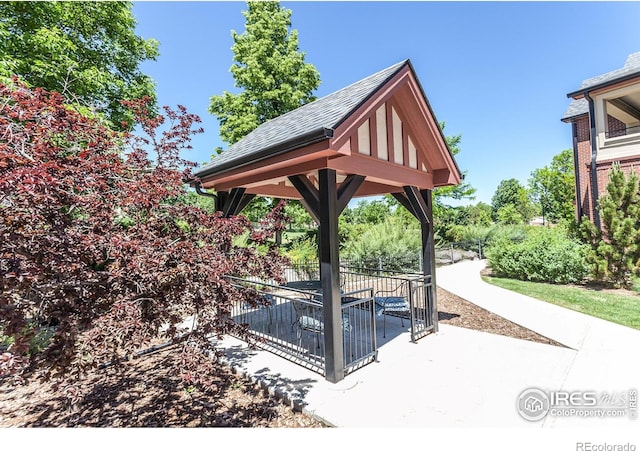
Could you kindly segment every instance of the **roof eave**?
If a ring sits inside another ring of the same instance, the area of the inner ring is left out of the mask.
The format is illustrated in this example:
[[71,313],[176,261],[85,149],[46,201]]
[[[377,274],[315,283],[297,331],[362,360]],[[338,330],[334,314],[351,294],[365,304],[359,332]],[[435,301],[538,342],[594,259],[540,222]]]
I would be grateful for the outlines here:
[[623,76],[585,88],[580,89],[569,93],[567,95],[568,98],[577,98],[581,97],[586,93],[601,89],[620,83],[635,79],[636,78],[640,78],[640,72],[634,72],[634,73]]
[[586,113],[582,113],[574,115],[561,118],[561,121],[565,123],[569,123],[576,119],[580,117],[587,116],[588,116],[588,112],[584,112]]
[[266,147],[256,154],[252,154],[240,159],[231,161],[211,168],[206,168],[194,173],[194,178],[203,179],[231,169],[236,169],[240,167],[276,156],[329,139],[333,137],[333,129],[322,127],[295,138],[270,147]]

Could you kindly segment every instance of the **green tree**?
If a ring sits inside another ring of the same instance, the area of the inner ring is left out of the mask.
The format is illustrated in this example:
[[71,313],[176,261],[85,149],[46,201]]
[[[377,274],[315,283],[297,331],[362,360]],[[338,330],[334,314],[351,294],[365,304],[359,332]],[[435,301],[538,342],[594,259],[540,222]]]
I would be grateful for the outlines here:
[[305,53],[298,50],[298,31],[291,28],[291,10],[283,8],[276,2],[247,2],[248,9],[242,13],[246,19],[246,28],[242,35],[232,30],[234,61],[231,69],[236,85],[241,91],[235,94],[226,91],[221,95],[211,96],[209,111],[218,118],[220,125],[220,135],[223,141],[229,144],[235,143],[262,123],[295,109],[315,99],[313,92],[319,85],[320,81],[317,69],[311,64],[305,62]]
[[[455,200],[474,199],[474,195],[476,191],[469,183],[464,181],[467,171],[462,171],[463,179],[460,184],[452,186],[438,187],[433,190],[434,215],[437,216],[439,214],[439,210],[446,208],[445,201],[454,199]],[[451,153],[454,157],[460,153],[460,144],[463,136],[459,135],[445,137],[446,140]],[[445,126],[445,122],[440,125],[444,132]]]
[[466,207],[467,213],[467,221],[469,225],[484,226],[490,226],[492,223],[492,210],[491,206],[483,202],[479,202],[474,205],[470,205]]
[[357,224],[377,224],[385,221],[391,214],[391,207],[388,201],[375,199],[371,201],[360,200],[355,208],[351,209],[348,215],[350,222]]
[[104,113],[111,121],[114,128],[123,128],[122,120],[131,126],[133,116],[121,105],[121,100],[149,97],[155,99],[154,81],[140,71],[139,64],[147,60],[155,60],[158,54],[158,42],[152,39],[144,39],[135,34],[136,21],[133,15],[131,2],[0,2],[0,75],[4,77],[17,75],[30,85],[63,94],[68,101],[90,107],[92,111]]
[[285,207],[285,214],[290,220],[290,227],[294,229],[307,229],[315,223],[305,208],[301,204],[300,202],[294,200],[287,203]]
[[640,197],[639,178],[637,173],[632,171],[629,177],[625,176],[618,164],[615,164],[609,172],[609,182],[606,188],[606,193],[599,198],[598,209],[601,220],[601,227],[599,231],[588,218],[583,218],[580,228],[584,241],[589,244],[591,248],[586,258],[591,266],[593,277],[598,280],[612,283],[617,286],[630,287],[633,276],[640,276]]
[[[528,221],[531,217],[533,213],[533,209],[526,188],[517,180],[513,178],[512,179],[502,180],[499,184],[492,198],[492,202],[493,216],[495,220],[499,220],[498,212],[504,207],[512,204],[514,212],[518,213],[522,221]],[[510,220],[514,220],[515,216],[509,213]]]
[[[210,98],[209,112],[217,117],[220,125],[220,136],[225,143],[233,144],[263,123],[297,108],[316,99],[312,92],[319,86],[320,81],[317,69],[311,64],[305,62],[305,53],[299,51],[297,30],[291,28],[291,10],[283,8],[276,2],[247,2],[247,10],[242,12],[246,20],[244,33],[240,34],[232,30],[234,62],[230,70],[234,78],[236,87],[241,91],[237,93],[224,92]],[[277,202],[257,196],[245,209],[243,213],[253,220],[262,217]],[[215,151],[212,158],[221,153],[223,149],[219,147]]]
[[567,149],[554,156],[550,164],[542,168],[537,169],[532,172],[529,182],[530,191],[534,201],[539,204],[543,218],[552,222],[557,222],[561,220],[574,220],[575,180],[573,158],[573,154],[571,149]]
[[497,221],[502,224],[514,225],[523,223],[524,219],[522,215],[516,208],[514,204],[508,203],[499,208],[496,214]]

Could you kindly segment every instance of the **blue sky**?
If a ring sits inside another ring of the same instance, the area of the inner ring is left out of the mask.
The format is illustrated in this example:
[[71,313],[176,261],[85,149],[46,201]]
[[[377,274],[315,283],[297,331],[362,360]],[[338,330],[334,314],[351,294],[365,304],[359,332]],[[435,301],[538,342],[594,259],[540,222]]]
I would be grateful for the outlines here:
[[[467,181],[477,189],[475,201],[490,202],[499,181],[513,177],[526,184],[532,170],[549,164],[554,155],[571,146],[571,127],[559,121],[570,103],[565,94],[578,88],[584,79],[622,67],[628,54],[640,51],[640,2],[321,2],[280,2],[292,11],[292,26],[299,31],[299,48],[319,71],[322,82],[315,95],[321,97],[404,59],[410,58],[438,121],[446,122],[445,135],[462,135],[461,150],[456,162],[467,172]],[[185,157],[196,162],[206,162],[216,146],[227,147],[219,139],[217,119],[207,112],[210,96],[236,90],[229,69],[233,62],[231,30],[243,32],[245,20],[241,13],[246,7],[245,2],[135,2],[133,10],[138,22],[137,33],[146,38],[153,37],[161,43],[158,61],[144,63],[141,69],[156,80],[159,104],[173,106],[181,104],[202,118],[205,133],[193,140],[194,150]]]

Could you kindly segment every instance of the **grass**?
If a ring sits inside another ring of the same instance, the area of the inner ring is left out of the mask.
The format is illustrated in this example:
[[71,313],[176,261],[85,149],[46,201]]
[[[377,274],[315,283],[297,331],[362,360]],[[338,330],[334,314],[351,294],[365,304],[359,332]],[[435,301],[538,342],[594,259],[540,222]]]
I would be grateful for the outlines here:
[[560,285],[523,281],[505,278],[483,276],[483,280],[488,283],[525,295],[602,319],[640,330],[640,295],[620,290],[604,290],[580,286]]
[[303,231],[299,231],[293,230],[295,231],[284,231],[283,234],[283,243],[288,243],[305,236],[307,232]]

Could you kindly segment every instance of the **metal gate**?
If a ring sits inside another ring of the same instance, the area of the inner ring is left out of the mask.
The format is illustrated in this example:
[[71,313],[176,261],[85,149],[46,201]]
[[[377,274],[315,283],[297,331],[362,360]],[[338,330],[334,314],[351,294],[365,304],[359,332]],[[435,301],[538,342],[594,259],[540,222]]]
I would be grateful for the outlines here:
[[409,293],[411,328],[411,339],[413,343],[433,331],[437,331],[436,326],[437,321],[434,302],[435,297],[433,292],[435,288],[433,285],[431,275],[411,278],[409,284],[410,288]]

